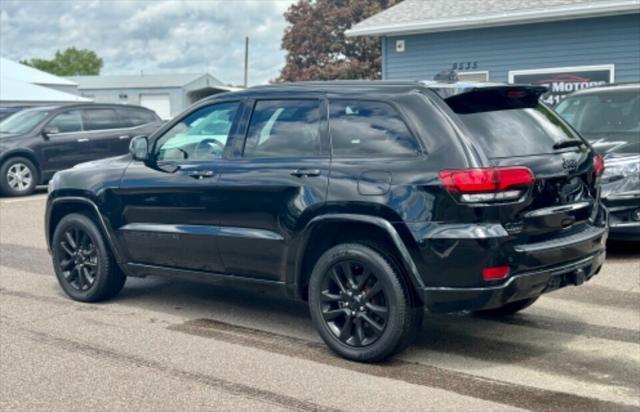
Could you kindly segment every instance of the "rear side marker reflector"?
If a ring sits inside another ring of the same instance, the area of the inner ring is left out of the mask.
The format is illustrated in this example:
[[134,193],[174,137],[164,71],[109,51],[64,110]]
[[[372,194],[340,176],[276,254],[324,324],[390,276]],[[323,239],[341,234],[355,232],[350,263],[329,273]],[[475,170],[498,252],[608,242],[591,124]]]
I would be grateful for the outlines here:
[[499,280],[503,279],[508,276],[510,270],[509,266],[498,266],[494,267],[488,267],[483,269],[482,274],[483,279],[487,281],[495,280]]

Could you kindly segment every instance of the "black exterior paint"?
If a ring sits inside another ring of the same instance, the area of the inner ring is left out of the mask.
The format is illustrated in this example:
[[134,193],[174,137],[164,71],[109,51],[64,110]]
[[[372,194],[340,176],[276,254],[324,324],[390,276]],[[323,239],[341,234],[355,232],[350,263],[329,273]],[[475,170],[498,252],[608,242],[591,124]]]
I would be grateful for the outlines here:
[[[357,225],[359,233],[337,233],[345,238],[383,234],[392,252],[428,309],[435,312],[495,307],[545,290],[551,275],[567,278],[566,283],[576,283],[597,273],[604,257],[607,215],[599,201],[598,185],[592,170],[594,151],[587,145],[561,150],[554,154],[519,158],[492,159],[464,135],[464,127],[438,94],[416,83],[343,83],[339,82],[262,87],[207,99],[189,109],[188,113],[215,102],[238,101],[243,105],[237,126],[232,132],[222,159],[204,164],[190,164],[171,172],[152,162],[133,161],[129,155],[92,163],[58,173],[51,183],[46,220],[48,242],[61,207],[81,201],[98,213],[120,266],[131,276],[160,275],[191,277],[218,282],[240,283],[277,290],[302,299],[308,273],[303,270],[304,253],[323,240],[314,234],[327,225]],[[332,158],[326,113],[327,99],[339,97],[391,102],[419,142],[420,152],[410,156],[366,158]],[[309,158],[242,158],[243,141],[255,99],[318,98],[323,102],[322,140],[324,148],[320,156]],[[533,170],[538,181],[522,201],[496,205],[461,205],[442,188],[437,174],[441,169],[483,167],[498,165],[525,165]],[[589,189],[582,206],[573,209],[557,203],[553,189],[573,176],[584,178]],[[482,268],[508,264],[512,274],[503,281],[485,282],[481,276]],[[151,144],[178,121],[181,115],[152,135]],[[209,178],[195,179],[188,174],[194,169],[211,171]],[[562,165],[567,158],[575,162],[577,169],[569,172]],[[301,169],[316,171],[312,176],[295,175]],[[522,252],[522,246],[532,246],[532,251]]]
[[70,133],[60,133],[47,136],[42,132],[52,119],[61,113],[86,109],[115,109],[128,110],[132,106],[109,104],[89,104],[75,104],[52,107],[40,107],[31,109],[45,111],[49,114],[41,120],[32,130],[26,133],[10,135],[0,133],[0,164],[13,157],[25,157],[32,161],[38,170],[38,184],[46,183],[57,171],[63,170],[84,162],[125,154],[128,152],[129,139],[137,135],[149,135],[158,129],[163,122],[152,111],[136,106],[136,110],[144,110],[154,117],[157,121],[134,127],[126,127],[103,130],[82,131]]

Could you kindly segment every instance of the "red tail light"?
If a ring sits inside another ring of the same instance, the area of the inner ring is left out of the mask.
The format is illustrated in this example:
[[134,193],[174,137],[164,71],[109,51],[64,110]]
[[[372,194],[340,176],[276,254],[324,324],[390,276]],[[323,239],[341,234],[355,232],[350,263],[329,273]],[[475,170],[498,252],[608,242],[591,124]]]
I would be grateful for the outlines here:
[[605,170],[605,166],[604,161],[601,155],[597,154],[596,154],[593,159],[593,166],[596,176],[600,176],[604,171]]
[[483,269],[482,274],[483,279],[488,281],[504,279],[509,273],[510,267],[505,265],[505,266],[488,267]]
[[439,172],[439,177],[445,189],[452,193],[461,194],[460,200],[467,202],[479,202],[501,200],[511,200],[519,198],[522,194],[522,190],[509,190],[520,188],[531,185],[535,180],[534,174],[529,168],[517,166],[518,167],[503,167],[468,169],[456,170],[443,170]]

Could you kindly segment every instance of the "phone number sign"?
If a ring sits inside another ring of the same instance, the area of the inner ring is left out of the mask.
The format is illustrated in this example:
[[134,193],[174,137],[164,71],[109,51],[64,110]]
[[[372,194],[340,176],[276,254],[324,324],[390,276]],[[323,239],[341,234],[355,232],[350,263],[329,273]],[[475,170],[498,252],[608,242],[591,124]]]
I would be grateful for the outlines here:
[[557,68],[514,71],[509,71],[509,82],[519,84],[528,84],[544,86],[550,90],[542,96],[542,100],[549,104],[554,105],[558,103],[567,95],[575,91],[583,89],[605,85],[614,82],[614,65],[607,65],[605,66],[598,66],[567,68]]

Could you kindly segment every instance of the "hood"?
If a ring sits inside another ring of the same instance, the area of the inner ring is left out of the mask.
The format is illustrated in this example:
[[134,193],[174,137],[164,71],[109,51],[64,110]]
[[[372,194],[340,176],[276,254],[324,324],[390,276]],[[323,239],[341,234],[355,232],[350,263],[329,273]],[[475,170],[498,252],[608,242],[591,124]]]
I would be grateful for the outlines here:
[[131,156],[128,154],[112,157],[91,161],[86,162],[75,165],[69,170],[97,169],[103,169],[108,167],[114,164],[116,164],[120,167],[119,163],[123,160],[128,160]]
[[17,139],[19,139],[25,136],[25,134],[8,134],[0,133],[0,144],[11,142]]
[[605,135],[595,135],[583,134],[596,151],[606,159],[611,156],[628,156],[640,154],[640,132],[636,133],[617,133]]

